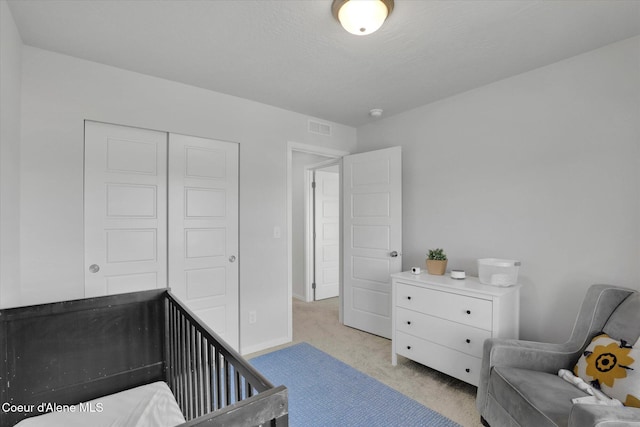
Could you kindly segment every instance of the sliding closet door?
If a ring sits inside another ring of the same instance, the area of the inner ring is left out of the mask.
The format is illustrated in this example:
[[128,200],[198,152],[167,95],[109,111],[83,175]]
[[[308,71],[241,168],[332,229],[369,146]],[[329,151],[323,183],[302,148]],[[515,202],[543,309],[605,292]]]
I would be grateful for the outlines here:
[[85,296],[89,297],[166,287],[167,279],[166,239],[167,219],[166,214],[167,178],[166,173],[167,133],[87,121],[85,125],[85,186],[84,190],[85,214]]
[[239,346],[238,228],[238,171],[239,149],[238,144],[181,135],[169,134],[169,285],[175,295],[227,342],[237,350]]
[[239,150],[238,144],[143,129],[87,121],[85,125],[85,296],[97,296],[168,287],[212,329],[237,350],[239,346],[238,194]]

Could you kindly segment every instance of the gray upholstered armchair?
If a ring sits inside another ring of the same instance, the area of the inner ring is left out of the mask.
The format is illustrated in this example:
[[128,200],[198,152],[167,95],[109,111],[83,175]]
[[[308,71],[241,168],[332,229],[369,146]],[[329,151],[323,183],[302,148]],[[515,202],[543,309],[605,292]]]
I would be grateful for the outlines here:
[[640,408],[626,407],[615,407],[587,404],[574,404],[571,399],[586,396],[586,393],[556,375],[559,369],[571,370],[593,337],[603,331],[612,336],[621,336],[635,343],[640,333],[640,295],[633,290],[606,285],[593,285],[588,290],[580,310],[570,338],[565,344],[554,344],[502,339],[490,339],[485,341],[481,375],[477,395],[477,405],[483,424],[493,427],[514,426],[564,426],[575,427],[598,426],[616,427],[625,426],[640,426]]

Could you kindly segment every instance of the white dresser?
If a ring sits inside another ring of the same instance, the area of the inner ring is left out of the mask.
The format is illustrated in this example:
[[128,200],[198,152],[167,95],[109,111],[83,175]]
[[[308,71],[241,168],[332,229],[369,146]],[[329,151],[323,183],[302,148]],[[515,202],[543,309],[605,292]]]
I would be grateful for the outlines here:
[[461,280],[451,279],[448,275],[442,276],[429,275],[425,272],[417,275],[406,272],[392,274],[392,365],[397,365],[397,355],[403,356],[476,386],[478,385],[481,366],[483,343],[486,338],[519,338],[519,295],[520,285],[505,287],[482,285],[475,276]]

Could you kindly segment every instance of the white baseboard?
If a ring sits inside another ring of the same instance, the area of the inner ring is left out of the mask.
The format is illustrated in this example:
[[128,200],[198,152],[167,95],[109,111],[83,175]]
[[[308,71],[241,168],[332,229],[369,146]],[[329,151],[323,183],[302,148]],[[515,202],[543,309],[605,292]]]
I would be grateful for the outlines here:
[[290,338],[286,337],[282,337],[277,339],[262,343],[257,344],[252,346],[242,347],[240,352],[242,356],[243,356],[264,350],[274,347],[292,342]]
[[296,299],[305,302],[312,302],[312,300],[301,295],[295,294],[291,295]]

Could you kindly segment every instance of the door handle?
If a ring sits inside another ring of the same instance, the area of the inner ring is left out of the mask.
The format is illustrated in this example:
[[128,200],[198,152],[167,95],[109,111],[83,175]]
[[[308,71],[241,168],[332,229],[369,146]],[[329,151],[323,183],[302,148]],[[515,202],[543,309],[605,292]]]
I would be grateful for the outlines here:
[[234,262],[236,261],[236,256],[233,255],[229,257],[229,262],[233,263]]
[[91,273],[95,273],[99,272],[100,268],[99,265],[95,264],[93,264],[89,266],[89,270]]
[[390,257],[394,258],[399,256],[399,253],[397,251],[393,251],[390,253]]

